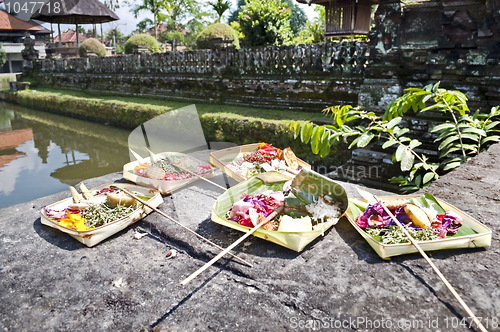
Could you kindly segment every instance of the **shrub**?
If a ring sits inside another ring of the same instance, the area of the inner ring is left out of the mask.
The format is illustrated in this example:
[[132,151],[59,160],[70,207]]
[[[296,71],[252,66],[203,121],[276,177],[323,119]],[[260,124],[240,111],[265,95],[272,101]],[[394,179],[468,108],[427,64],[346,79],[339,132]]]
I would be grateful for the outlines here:
[[228,24],[222,23],[217,23],[209,26],[199,34],[196,41],[197,47],[201,49],[205,49],[214,48],[215,44],[213,43],[213,39],[216,38],[231,39],[233,40],[232,44],[235,48],[239,49],[239,40],[235,32]]
[[243,41],[245,46],[255,47],[257,46],[280,45],[289,43],[293,36],[290,24],[290,18],[291,12],[287,5],[280,0],[270,0],[266,1],[256,0],[248,0],[241,9],[238,16],[242,32],[245,36]]
[[106,56],[106,50],[103,44],[96,39],[94,38],[88,38],[81,43],[79,49],[79,53],[80,57],[82,57],[86,56],[86,52],[89,51],[93,51],[98,55],[96,56],[102,57]]
[[152,36],[147,34],[138,34],[132,36],[125,42],[124,46],[124,50],[126,54],[133,54],[135,46],[142,45],[147,46],[149,51],[152,52],[159,52],[160,50],[160,46],[156,39]]

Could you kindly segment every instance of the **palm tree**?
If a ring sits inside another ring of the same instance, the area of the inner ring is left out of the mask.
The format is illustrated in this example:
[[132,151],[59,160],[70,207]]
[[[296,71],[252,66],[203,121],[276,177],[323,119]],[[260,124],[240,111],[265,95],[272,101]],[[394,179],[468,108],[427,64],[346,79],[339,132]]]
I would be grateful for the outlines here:
[[208,3],[217,14],[218,16],[218,18],[216,22],[220,22],[221,21],[224,14],[231,6],[231,2],[228,0],[215,0],[217,1],[209,2]]
[[153,21],[155,38],[157,39],[158,37],[157,27],[159,22],[162,21],[163,16],[160,11],[165,8],[165,2],[162,0],[142,0],[142,4],[136,5],[133,9],[133,13],[136,19],[141,11],[150,11],[153,15]]

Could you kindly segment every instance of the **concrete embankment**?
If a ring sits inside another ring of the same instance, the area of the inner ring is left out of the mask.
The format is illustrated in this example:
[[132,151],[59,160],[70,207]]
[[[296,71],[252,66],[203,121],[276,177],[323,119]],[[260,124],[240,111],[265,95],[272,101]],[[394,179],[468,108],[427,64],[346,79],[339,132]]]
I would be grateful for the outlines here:
[[[318,330],[409,331],[468,331],[467,324],[462,318],[468,316],[419,254],[399,256],[387,261],[381,260],[345,218],[300,254],[266,241],[251,237],[236,249],[236,253],[254,264],[253,269],[224,258],[184,288],[178,283],[216,255],[218,251],[157,214],[151,214],[141,221],[92,248],[87,248],[69,236],[40,223],[39,211],[43,206],[67,197],[68,193],[64,192],[0,210],[0,289],[0,328],[7,331],[72,331],[76,330],[97,331],[107,330],[128,331],[263,331]],[[430,253],[434,262],[489,330],[498,330],[500,307],[500,251],[499,247],[500,143],[431,185],[427,190],[479,220],[493,231],[492,247],[487,248],[443,250]],[[221,190],[204,182],[199,181],[165,198],[161,210],[225,248],[242,234],[210,222],[210,211]],[[117,173],[85,181],[89,188],[121,179],[121,174]],[[353,184],[341,183],[351,195],[356,195]],[[172,248],[178,251],[177,256],[170,258],[166,255]],[[148,233],[144,238],[134,239],[135,232]],[[221,184],[225,183],[220,175],[213,180]]]

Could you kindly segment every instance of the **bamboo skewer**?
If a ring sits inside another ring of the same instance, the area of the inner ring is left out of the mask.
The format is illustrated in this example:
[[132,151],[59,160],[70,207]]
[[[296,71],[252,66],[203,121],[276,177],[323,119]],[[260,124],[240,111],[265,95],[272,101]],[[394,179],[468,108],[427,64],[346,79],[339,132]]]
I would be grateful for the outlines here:
[[[187,227],[177,221],[158,209],[150,205],[145,201],[135,195],[126,189],[122,188],[118,188],[126,194],[139,202],[144,205],[150,208],[154,211],[178,225],[191,233],[197,237],[203,240],[213,246],[223,251],[223,248]],[[237,256],[231,253],[225,252],[234,258],[248,266],[253,267],[252,264]]]
[[[225,191],[228,189],[224,187],[210,180],[209,180],[201,175],[191,171],[181,166],[174,162],[173,162],[171,158],[167,156],[163,157],[172,165],[178,168],[183,171],[188,173],[221,189]],[[153,162],[155,161],[156,156],[152,151],[147,148],[146,148],[150,155],[150,159],[152,163]],[[136,158],[140,161],[138,158],[138,154],[134,152],[134,151],[130,149],[130,150]]]
[[358,189],[358,192],[364,197],[371,196],[381,205],[384,210],[391,218],[401,229],[403,232],[409,239],[412,244],[418,251],[431,267],[448,289],[463,308],[476,324],[480,331],[487,332],[486,328],[483,325],[464,301],[458,293],[441,272],[438,268],[432,261],[415,239],[411,235],[409,231],[401,223],[387,207],[383,202],[374,195],[365,191]]
[[194,176],[221,189],[224,191],[228,189],[206,178],[201,175],[191,171],[185,168],[180,166],[176,163],[172,162],[169,158],[167,158],[172,165],[178,168],[183,171],[188,173]]
[[180,284],[184,286],[212,265],[223,256],[235,247],[252,234],[258,229],[265,224],[282,212],[283,207],[279,207],[272,213],[253,228],[251,229],[224,250],[203,266],[189,276],[183,280]]

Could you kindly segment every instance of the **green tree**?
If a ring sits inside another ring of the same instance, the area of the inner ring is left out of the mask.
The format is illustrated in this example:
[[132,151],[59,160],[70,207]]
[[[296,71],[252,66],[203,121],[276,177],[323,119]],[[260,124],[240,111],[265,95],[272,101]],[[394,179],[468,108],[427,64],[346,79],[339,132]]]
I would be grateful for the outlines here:
[[221,22],[223,16],[226,11],[229,10],[231,6],[231,2],[228,0],[217,0],[212,2],[208,2],[208,3],[217,14],[218,18],[217,17],[216,23],[217,23]]
[[237,8],[229,15],[228,20],[229,23],[238,21],[239,11],[240,13],[241,8],[245,6],[245,4],[246,0],[238,0],[237,4]]
[[133,32],[138,33],[145,33],[150,30],[154,27],[154,23],[151,19],[147,18],[146,18],[137,23],[136,30]]
[[[161,12],[166,9],[167,1],[163,0],[142,0],[142,3],[136,4],[132,4],[132,11],[136,19],[139,14],[144,11],[150,12],[153,16],[152,22],[154,30],[156,40],[158,36],[158,30],[157,32],[158,24],[166,19],[166,15]],[[148,21],[151,22],[151,20]]]
[[290,20],[290,26],[292,30],[293,35],[296,36],[303,30],[306,25],[307,21],[307,17],[304,11],[296,4],[294,0],[282,0],[287,6],[287,8],[289,8],[291,12],[289,20]]
[[2,43],[0,43],[0,67],[4,65],[7,61],[7,56],[5,51],[4,51]]
[[112,10],[119,8],[120,8],[120,2],[123,2],[119,0],[103,0],[104,5],[111,9]]
[[179,30],[183,27],[189,26],[194,27],[201,20],[205,17],[209,17],[209,14],[201,11],[200,3],[195,0],[164,0],[166,12],[166,14],[169,30]]
[[127,36],[120,31],[119,31],[116,27],[109,30],[108,31],[105,36],[105,39],[110,40],[112,44],[112,46],[115,46],[123,44],[126,41],[127,37]]
[[[292,0],[282,0],[291,11],[290,17],[289,17],[291,29],[292,29],[292,33],[296,36],[302,31],[305,26],[307,22],[307,16],[303,10]],[[238,16],[241,8],[245,6],[246,0],[238,0],[237,4],[237,8],[231,13],[228,19],[228,22],[234,22],[239,20]],[[324,6],[320,6],[316,6],[324,8]]]
[[317,14],[318,12],[318,17],[317,17],[311,21],[307,21],[305,28],[300,31],[298,35],[294,38],[293,42],[294,44],[317,43],[321,43],[324,41],[325,19],[325,7],[317,5],[314,9]]
[[279,0],[270,0],[266,1],[254,0],[248,0],[245,6],[241,8],[239,15],[241,30],[245,36],[244,41],[245,45],[252,46],[261,46],[286,44],[290,42],[292,38],[292,33],[289,20],[291,12],[289,8],[287,8],[286,4]]

